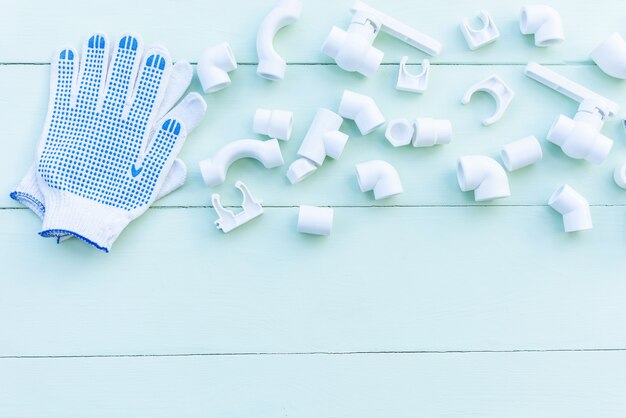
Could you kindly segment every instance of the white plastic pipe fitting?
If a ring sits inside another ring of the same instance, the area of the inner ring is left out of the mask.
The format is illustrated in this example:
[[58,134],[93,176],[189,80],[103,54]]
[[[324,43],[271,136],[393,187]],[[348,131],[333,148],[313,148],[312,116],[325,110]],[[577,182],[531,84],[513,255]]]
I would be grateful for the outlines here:
[[396,119],[389,121],[385,134],[386,139],[395,147],[403,146],[412,143],[414,147],[428,147],[441,144],[447,144],[451,142],[452,134],[452,127],[449,120],[439,120],[431,118],[416,118],[413,123],[406,119]]
[[504,169],[492,158],[480,155],[470,155],[461,157],[457,160],[457,180],[460,188],[463,192],[474,191],[474,197],[476,202],[491,200],[510,196],[510,189],[507,175]]
[[481,28],[475,28],[471,26],[468,18],[466,17],[461,21],[460,28],[462,33],[470,49],[474,50],[493,42],[501,35],[491,16],[486,10],[481,10],[478,14],[482,24]]
[[286,174],[287,177],[291,184],[294,184],[299,182],[310,176],[312,174],[318,169],[317,165],[307,158],[303,157],[298,159],[291,163]]
[[483,125],[488,126],[494,123],[500,119],[510,104],[515,94],[513,90],[497,75],[493,75],[469,87],[462,99],[462,104],[468,104],[470,101],[474,93],[482,91],[491,95],[494,99],[496,103],[496,112],[491,116],[482,121]]
[[297,21],[300,17],[302,8],[302,4],[301,0],[278,0],[274,7],[261,23],[257,35],[256,45],[259,62],[257,68],[257,74],[262,77],[271,80],[283,80],[286,68],[286,62],[276,51],[273,45],[273,41],[276,34],[280,29]]
[[616,167],[614,171],[614,180],[616,184],[620,187],[624,189],[626,189],[626,163],[623,163]]
[[277,139],[273,139],[265,141],[250,139],[242,139],[228,143],[218,150],[213,157],[200,161],[199,165],[203,179],[206,185],[210,187],[217,186],[225,181],[226,174],[231,164],[240,159],[245,158],[252,158],[257,160],[262,163],[265,168],[272,168],[277,167],[283,164],[283,159]]
[[242,225],[263,214],[263,208],[260,200],[256,200],[243,182],[237,181],[234,186],[239,189],[243,195],[242,210],[236,214],[233,211],[225,209],[222,205],[220,195],[216,193],[212,195],[212,201],[214,209],[218,215],[218,218],[215,222],[216,227],[226,233]]
[[424,59],[421,64],[421,69],[419,73],[413,74],[408,71],[406,67],[408,60],[408,56],[403,56],[400,63],[396,87],[397,91],[398,90],[416,93],[424,93],[427,89],[430,70],[430,62],[428,59]]
[[390,17],[360,1],[356,1],[352,7],[354,15],[346,32],[334,25],[322,46],[322,52],[334,59],[339,67],[347,71],[356,72],[368,77],[373,75],[377,70],[383,58],[383,52],[371,45],[380,31],[385,32],[402,41],[431,55],[435,55],[439,53],[442,47],[439,42]]
[[331,234],[334,214],[332,208],[303,205],[299,207],[299,211],[297,227],[297,231],[301,233],[326,236]]
[[415,125],[407,119],[403,118],[395,119],[388,122],[385,133],[386,138],[392,146],[397,147],[409,145],[413,140],[415,133]]
[[385,123],[385,119],[383,115],[373,99],[366,95],[356,93],[349,90],[344,90],[338,112],[340,116],[354,121],[362,135],[368,134],[381,125]]
[[548,200],[548,204],[555,210],[563,216],[563,223],[565,232],[571,232],[590,229],[592,228],[592,221],[589,204],[585,198],[577,192],[570,186],[566,184],[557,189]]
[[204,93],[212,93],[220,90],[232,84],[228,73],[237,69],[237,63],[231,48],[227,42],[223,42],[213,47],[206,49],[201,55],[198,61],[197,69],[198,77],[201,83]]
[[343,121],[341,116],[325,108],[319,108],[308,130],[298,151],[298,155],[305,157],[312,161],[319,166],[322,165],[326,156],[336,159],[340,158],[348,139],[348,135],[338,131]]
[[558,44],[564,41],[564,33],[562,19],[558,12],[552,7],[545,5],[528,5],[522,7],[520,11],[519,24],[521,33],[525,35],[534,34],[534,42],[537,47],[545,47]]
[[293,113],[289,111],[279,110],[257,109],[254,116],[253,123],[253,131],[256,133],[278,139],[288,141],[291,136],[293,124]]
[[590,57],[598,66],[603,72],[610,76],[621,79],[626,79],[626,41],[619,33],[615,32],[602,42],[591,52]]
[[534,164],[536,162],[541,160],[543,155],[541,146],[537,138],[531,135],[504,145],[501,151],[501,157],[504,165],[509,172]]
[[385,161],[379,160],[374,160],[356,164],[356,173],[359,186],[362,192],[373,191],[375,200],[383,199],[403,192],[403,188],[401,182],[400,177],[397,171],[392,165]]

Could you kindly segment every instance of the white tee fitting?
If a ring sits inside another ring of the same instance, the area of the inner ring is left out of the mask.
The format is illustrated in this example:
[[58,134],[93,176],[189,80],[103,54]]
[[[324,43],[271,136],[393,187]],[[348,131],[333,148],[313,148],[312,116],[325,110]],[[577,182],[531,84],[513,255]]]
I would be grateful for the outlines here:
[[256,133],[269,136],[271,138],[275,138],[287,141],[291,137],[293,122],[293,113],[288,111],[280,110],[257,109],[254,116],[253,123],[253,131]]
[[499,31],[492,18],[486,10],[482,10],[478,14],[482,24],[481,28],[475,28],[470,25],[469,19],[465,16],[460,25],[461,31],[470,49],[475,50],[479,48],[495,41],[500,35]]
[[510,172],[533,164],[542,159],[542,148],[537,138],[531,135],[504,145],[501,151],[501,157],[505,167]]
[[439,120],[431,118],[416,118],[415,123],[415,135],[412,141],[413,147],[428,147],[441,144],[450,144],[452,137],[452,126],[450,120]]
[[400,63],[396,87],[397,91],[398,90],[416,93],[424,93],[428,87],[428,81],[430,70],[430,63],[428,59],[424,59],[421,64],[421,71],[416,74],[409,73],[406,67],[408,60],[408,56],[403,56]]
[[534,34],[534,42],[537,47],[545,47],[558,44],[564,41],[564,33],[562,19],[558,12],[552,7],[545,5],[529,5],[521,7],[519,21],[521,33],[525,35]]
[[274,7],[262,22],[258,30],[256,43],[259,62],[257,68],[257,74],[262,77],[271,80],[283,80],[286,68],[286,62],[275,50],[273,44],[273,40],[277,32],[282,28],[295,22],[299,19],[302,8],[302,4],[301,0],[278,0]]
[[373,190],[374,198],[378,200],[392,196],[403,192],[403,189],[398,172],[392,165],[385,161],[379,160],[373,160],[356,164],[356,168],[357,180],[361,191],[365,192]]
[[273,139],[265,141],[250,139],[242,139],[228,143],[218,150],[213,157],[203,160],[199,163],[202,176],[206,185],[210,187],[217,186],[225,181],[226,174],[231,164],[240,159],[245,158],[252,158],[257,160],[262,163],[265,168],[272,168],[277,167],[283,164],[283,159],[277,139]]
[[375,102],[371,97],[353,92],[348,90],[344,90],[340,104],[338,114],[343,117],[354,120],[361,134],[365,135],[371,132],[384,123],[385,119]]
[[326,207],[319,207],[303,205],[299,207],[299,213],[297,227],[297,232],[318,235],[322,235],[326,236],[331,234],[333,222],[333,209]]
[[308,130],[298,151],[298,155],[305,157],[312,161],[319,166],[322,165],[326,155],[336,160],[340,157],[347,142],[349,136],[339,131],[339,129],[343,121],[341,116],[325,108],[319,108]]
[[483,125],[488,126],[496,122],[501,118],[511,102],[514,96],[514,92],[501,78],[496,75],[492,75],[470,87],[462,98],[462,104],[468,104],[470,101],[473,94],[481,91],[490,94],[494,99],[496,103],[496,112],[491,116],[482,121]]
[[227,42],[223,42],[216,46],[206,49],[201,55],[198,61],[197,69],[198,77],[201,83],[204,93],[212,93],[220,90],[232,84],[228,73],[237,68],[237,63],[231,48]]
[[590,57],[598,66],[605,73],[610,76],[621,79],[626,79],[626,42],[618,32],[612,34],[605,40],[601,43],[591,52]]
[[492,158],[480,155],[461,156],[457,162],[457,178],[460,188],[463,192],[474,191],[474,197],[476,202],[496,199],[511,196],[507,174],[504,169]]
[[582,102],[573,120],[563,115],[560,115],[547,134],[547,140],[559,146],[565,154],[574,159],[584,159],[595,164],[600,164],[606,159],[613,145],[613,141],[600,133],[602,127],[606,116],[601,109],[602,104],[593,99],[587,99]]
[[565,232],[573,232],[592,228],[592,222],[589,204],[585,198],[577,192],[570,186],[566,184],[557,189],[551,196],[548,201],[549,205],[563,216],[563,223]]
[[614,179],[616,184],[620,187],[624,189],[626,189],[626,163],[621,163],[614,171]]

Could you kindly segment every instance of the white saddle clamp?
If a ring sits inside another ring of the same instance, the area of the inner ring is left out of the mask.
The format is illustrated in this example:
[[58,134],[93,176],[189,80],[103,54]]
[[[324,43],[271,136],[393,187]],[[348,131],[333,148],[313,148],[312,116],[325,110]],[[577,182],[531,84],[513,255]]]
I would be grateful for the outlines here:
[[491,116],[482,121],[483,125],[487,126],[492,124],[499,120],[502,116],[512,100],[514,96],[514,92],[501,78],[496,75],[493,75],[475,84],[467,91],[462,99],[462,104],[468,104],[473,94],[480,91],[486,92],[493,97],[496,103],[496,112]]
[[408,60],[408,56],[402,56],[400,63],[396,88],[398,90],[417,93],[424,93],[428,87],[428,81],[430,70],[430,62],[428,59],[424,59],[421,64],[421,71],[416,74],[412,74],[407,70],[406,65]]
[[260,200],[256,200],[252,195],[246,185],[242,181],[237,181],[234,186],[239,189],[243,196],[242,211],[236,214],[232,211],[225,209],[221,203],[219,194],[212,194],[212,202],[215,210],[219,217],[215,222],[216,227],[226,233],[242,225],[259,216],[264,213]]
[[463,18],[460,27],[462,33],[470,49],[474,50],[493,42],[501,35],[491,16],[486,10],[481,10],[478,15],[482,23],[482,27],[478,28],[471,27],[468,17]]

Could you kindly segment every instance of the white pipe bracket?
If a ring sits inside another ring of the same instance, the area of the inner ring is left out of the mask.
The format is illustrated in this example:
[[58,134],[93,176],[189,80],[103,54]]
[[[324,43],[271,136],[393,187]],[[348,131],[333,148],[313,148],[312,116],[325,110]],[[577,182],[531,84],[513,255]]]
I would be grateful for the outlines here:
[[475,84],[467,91],[462,99],[462,104],[468,104],[473,94],[480,91],[490,94],[494,99],[496,103],[496,112],[491,116],[482,121],[483,125],[487,126],[493,124],[501,118],[512,100],[514,96],[514,92],[498,75],[493,75]]
[[408,56],[402,56],[400,63],[396,88],[398,90],[416,93],[424,93],[428,87],[428,81],[430,70],[430,63],[428,59],[424,59],[421,64],[421,70],[418,74],[413,74],[408,71],[406,67],[408,60]]
[[460,25],[461,31],[470,49],[474,50],[493,42],[501,35],[491,16],[486,10],[481,10],[478,15],[482,23],[481,28],[475,28],[470,25],[469,18],[464,17]]
[[254,198],[245,184],[241,181],[237,181],[234,186],[239,189],[243,196],[242,211],[236,214],[232,211],[224,208],[221,203],[219,194],[212,194],[212,201],[215,211],[219,217],[215,222],[216,227],[226,233],[238,227],[263,214],[262,201],[258,200]]

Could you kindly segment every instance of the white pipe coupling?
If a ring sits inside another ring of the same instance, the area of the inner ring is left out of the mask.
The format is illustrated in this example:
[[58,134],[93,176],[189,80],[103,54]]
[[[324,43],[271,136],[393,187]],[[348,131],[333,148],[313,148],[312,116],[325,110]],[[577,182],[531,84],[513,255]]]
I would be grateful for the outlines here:
[[460,188],[463,192],[474,191],[474,197],[477,202],[496,199],[511,196],[507,174],[504,169],[492,158],[480,155],[461,156],[457,162],[457,180]]
[[406,67],[408,60],[408,56],[404,56],[401,58],[396,86],[397,91],[398,90],[416,93],[424,93],[428,87],[428,81],[430,70],[430,62],[427,58],[422,60],[420,73],[413,74],[408,71]]
[[299,211],[297,227],[297,231],[301,233],[326,236],[331,234],[333,222],[333,209],[328,207],[319,207],[303,205],[299,207]]
[[510,172],[533,164],[542,159],[542,148],[537,138],[531,135],[504,145],[501,151],[501,157],[505,167]]
[[253,123],[253,131],[256,133],[278,139],[288,141],[291,136],[293,124],[293,113],[289,111],[279,110],[257,109],[254,116]]
[[496,112],[491,116],[482,121],[483,125],[488,126],[496,122],[501,118],[511,102],[514,96],[514,92],[501,78],[496,75],[492,75],[469,88],[462,99],[462,104],[468,104],[470,101],[473,94],[481,91],[490,94],[494,99],[496,103]]
[[577,192],[570,186],[566,184],[557,189],[548,200],[548,204],[555,210],[563,216],[563,223],[565,232],[573,232],[592,228],[592,221],[589,204],[585,198]]
[[431,118],[416,118],[412,124],[406,119],[395,119],[388,122],[385,136],[388,141],[395,147],[407,145],[411,142],[414,147],[428,147],[440,144],[450,144],[452,136],[452,126],[450,120],[439,120]]
[[469,19],[465,16],[460,25],[461,31],[470,49],[474,50],[493,42],[501,35],[491,16],[486,10],[482,10],[478,14],[482,24],[480,28],[475,28],[470,25]]
[[362,135],[368,134],[384,123],[385,119],[383,115],[373,99],[366,95],[356,93],[349,90],[344,90],[338,112],[340,116],[353,120],[357,126]]
[[373,191],[375,200],[383,199],[403,192],[403,189],[398,172],[392,165],[385,161],[379,160],[374,160],[356,164],[356,173],[359,186],[362,192]]
[[286,62],[276,51],[273,45],[273,41],[276,34],[280,29],[297,21],[300,17],[302,8],[302,4],[301,0],[278,0],[274,7],[262,22],[258,30],[256,43],[259,62],[257,68],[257,74],[262,77],[271,80],[283,80],[286,68]]
[[197,70],[198,76],[204,93],[212,93],[220,90],[232,84],[228,73],[237,69],[237,63],[231,48],[227,42],[222,43],[207,49],[202,53],[198,61]]
[[626,163],[621,163],[614,171],[614,179],[616,184],[620,187],[624,189],[626,189]]
[[525,35],[534,34],[534,42],[537,47],[545,47],[558,44],[564,41],[564,33],[562,19],[558,12],[552,7],[545,5],[528,5],[522,7],[520,11],[519,25],[521,33]]
[[598,66],[603,72],[610,76],[621,79],[626,79],[626,41],[619,33],[615,32],[600,44],[591,52],[590,57]]
[[228,143],[218,150],[213,157],[200,161],[200,170],[205,184],[210,187],[217,186],[225,181],[226,174],[231,164],[240,159],[245,158],[252,158],[257,160],[262,163],[265,168],[272,168],[277,167],[283,164],[283,159],[277,139],[273,139],[265,141],[250,139],[242,139]]

